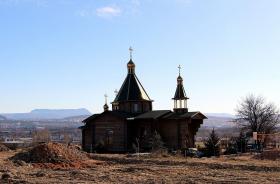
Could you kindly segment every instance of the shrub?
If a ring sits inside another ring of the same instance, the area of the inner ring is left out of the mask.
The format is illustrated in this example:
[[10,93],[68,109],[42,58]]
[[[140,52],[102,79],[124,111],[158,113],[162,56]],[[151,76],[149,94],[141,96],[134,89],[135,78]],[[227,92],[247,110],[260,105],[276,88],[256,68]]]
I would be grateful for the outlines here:
[[209,135],[205,143],[206,152],[204,154],[207,156],[219,156],[219,143],[220,139],[213,128],[213,129]]

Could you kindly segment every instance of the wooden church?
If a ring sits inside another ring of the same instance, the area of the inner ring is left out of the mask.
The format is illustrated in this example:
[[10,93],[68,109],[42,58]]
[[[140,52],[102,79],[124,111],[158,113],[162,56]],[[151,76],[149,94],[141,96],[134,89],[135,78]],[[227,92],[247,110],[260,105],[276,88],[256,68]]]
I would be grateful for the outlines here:
[[[83,150],[90,152],[100,149],[101,146],[104,151],[113,152],[126,152],[133,151],[133,144],[145,143],[144,139],[156,132],[160,135],[165,146],[166,147],[171,150],[175,150],[194,147],[194,139],[195,135],[206,116],[199,112],[189,112],[187,106],[187,100],[189,99],[186,95],[183,85],[183,79],[180,74],[180,70],[177,80],[177,88],[173,99],[174,101],[174,107],[173,111],[169,110],[153,110],[152,106],[153,100],[151,100],[135,73],[135,66],[131,56],[127,65],[128,73],[115,99],[112,103],[112,110],[110,110],[106,100],[103,113],[93,115],[83,121],[84,125],[81,127],[82,131],[82,146]],[[145,145],[140,146],[145,147]]]

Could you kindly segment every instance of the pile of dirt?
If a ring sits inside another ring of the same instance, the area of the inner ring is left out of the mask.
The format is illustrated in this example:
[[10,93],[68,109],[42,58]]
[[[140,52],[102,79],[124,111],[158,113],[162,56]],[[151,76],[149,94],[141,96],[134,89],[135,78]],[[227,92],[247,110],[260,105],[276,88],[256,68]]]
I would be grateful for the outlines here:
[[5,151],[9,151],[10,149],[6,146],[2,144],[0,144],[0,152]]
[[84,160],[88,158],[87,154],[84,153],[75,148],[75,147],[62,144],[58,143],[45,143],[36,146],[24,152],[19,153],[12,157],[11,160],[16,161],[20,160],[24,161],[28,163],[55,163],[53,164],[59,163],[63,163],[70,164],[70,163]]
[[280,150],[267,150],[265,151],[264,151],[258,155],[255,156],[256,159],[260,159],[275,160],[280,160]]

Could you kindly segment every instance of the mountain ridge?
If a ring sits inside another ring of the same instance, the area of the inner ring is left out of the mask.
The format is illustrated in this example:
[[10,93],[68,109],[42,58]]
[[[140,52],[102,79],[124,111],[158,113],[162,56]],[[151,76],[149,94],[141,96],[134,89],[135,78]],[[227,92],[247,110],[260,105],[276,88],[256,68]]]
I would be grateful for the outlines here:
[[3,116],[7,118],[7,119],[18,120],[38,120],[57,119],[62,119],[70,117],[87,115],[91,115],[92,113],[86,109],[84,108],[79,108],[77,109],[35,109],[31,111],[28,113],[6,113],[0,114]]
[[4,116],[0,115],[0,120],[6,120],[8,119]]
[[228,113],[204,113],[207,115],[205,116],[214,117],[229,118],[235,118],[235,115]]

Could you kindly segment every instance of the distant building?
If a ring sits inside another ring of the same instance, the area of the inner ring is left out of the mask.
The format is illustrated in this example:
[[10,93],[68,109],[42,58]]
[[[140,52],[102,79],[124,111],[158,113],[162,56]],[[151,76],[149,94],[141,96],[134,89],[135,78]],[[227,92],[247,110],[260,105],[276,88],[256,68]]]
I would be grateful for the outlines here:
[[194,137],[199,128],[206,116],[199,112],[189,112],[187,106],[187,97],[183,85],[183,79],[180,74],[180,70],[177,80],[177,88],[173,99],[174,101],[174,111],[168,110],[153,110],[152,106],[153,100],[151,100],[135,73],[135,65],[131,58],[127,65],[128,73],[115,99],[112,103],[112,110],[109,110],[109,107],[106,102],[104,106],[104,112],[100,114],[95,114],[83,121],[85,125],[82,127],[82,148],[86,151],[94,151],[101,143],[106,151],[119,152],[133,151],[133,144],[136,144],[136,138],[139,142],[143,142],[145,138],[151,135],[155,132],[159,133],[166,147],[170,149],[178,149],[194,147]]

